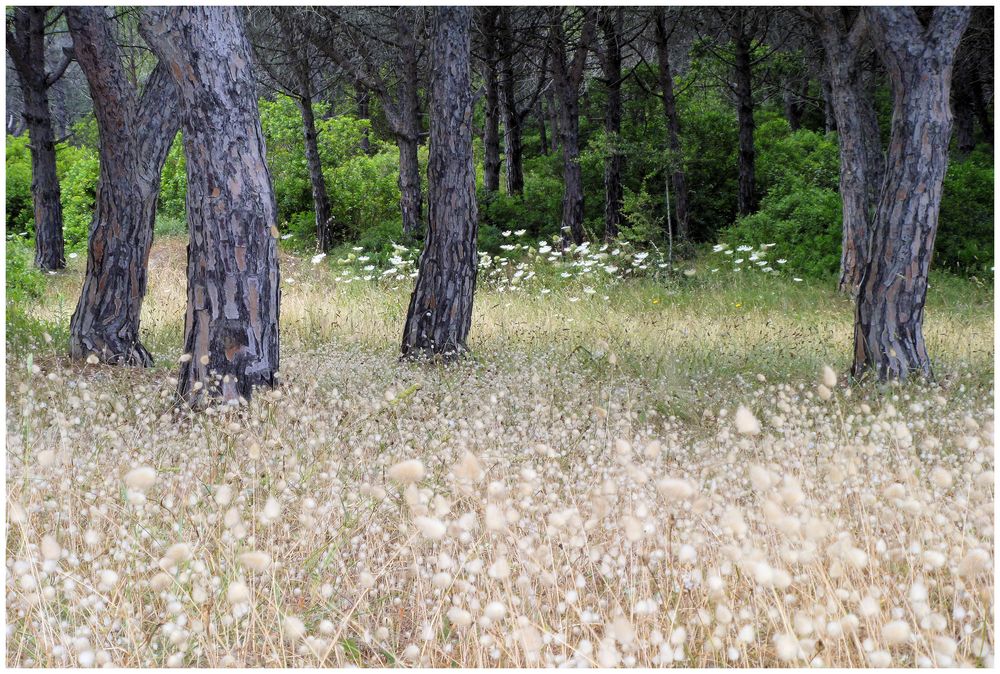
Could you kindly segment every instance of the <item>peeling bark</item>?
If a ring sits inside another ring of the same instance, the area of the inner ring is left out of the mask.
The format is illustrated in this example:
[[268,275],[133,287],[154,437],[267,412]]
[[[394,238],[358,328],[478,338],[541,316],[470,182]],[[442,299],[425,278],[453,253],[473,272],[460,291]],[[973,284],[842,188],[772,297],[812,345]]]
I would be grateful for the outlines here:
[[403,335],[401,351],[404,357],[431,356],[453,359],[465,352],[467,336],[470,328],[477,269],[477,213],[472,142],[472,102],[470,60],[470,36],[471,10],[467,7],[440,7],[436,9],[434,34],[431,45],[432,72],[430,94],[431,98],[430,151],[428,174],[428,226],[417,279],[410,301]]
[[250,398],[254,386],[275,386],[279,360],[279,273],[277,251],[276,206],[257,105],[250,47],[244,33],[239,7],[149,7],[144,12],[141,32],[159,58],[169,66],[179,95],[188,179],[187,208],[189,223],[187,310],[185,319],[184,352],[191,357],[180,364],[178,395],[195,405],[218,394],[227,401]]
[[856,305],[854,363],[851,371],[856,378],[872,370],[880,380],[905,379],[914,373],[929,377],[933,374],[922,331],[929,268],[932,256],[951,132],[950,87],[955,53],[970,16],[969,7],[935,7],[926,29],[910,7],[869,7],[864,9],[876,49],[887,70],[892,86],[894,101],[891,136],[885,177],[875,217],[870,252],[862,277]]
[[180,123],[176,90],[164,64],[158,64],[148,79],[141,98],[129,79],[105,9],[101,7],[67,7],[66,17],[78,63],[87,78],[99,131],[100,172],[96,189],[95,210],[89,233],[87,265],[81,294],[70,323],[70,357],[81,360],[92,354],[108,364],[151,366],[154,359],[140,342],[140,316],[147,285],[147,264],[153,235],[162,168]]

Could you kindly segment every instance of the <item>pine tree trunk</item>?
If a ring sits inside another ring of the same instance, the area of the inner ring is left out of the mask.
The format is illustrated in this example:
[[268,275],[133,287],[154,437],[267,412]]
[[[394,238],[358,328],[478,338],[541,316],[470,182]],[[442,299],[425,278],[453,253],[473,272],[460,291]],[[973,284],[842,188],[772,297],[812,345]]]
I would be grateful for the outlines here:
[[180,123],[176,90],[166,67],[160,63],[146,81],[141,99],[129,80],[104,7],[68,7],[65,16],[73,38],[76,59],[87,78],[99,131],[100,172],[96,189],[95,210],[88,239],[88,256],[82,291],[70,323],[70,356],[79,360],[93,354],[108,364],[151,366],[154,359],[140,342],[140,316],[147,285],[147,263],[153,236],[162,168]]
[[420,231],[422,204],[421,184],[418,157],[418,143],[416,137],[404,136],[397,136],[397,144],[399,148],[400,159],[399,185],[401,197],[401,208],[404,233],[415,234]]
[[658,8],[655,15],[656,41],[660,88],[668,130],[668,147],[670,151],[671,177],[674,207],[676,217],[673,236],[682,240],[689,237],[688,192],[686,182],[686,176],[683,166],[683,156],[680,138],[681,133],[680,118],[677,110],[673,84],[672,70],[669,58],[669,47],[667,39],[666,18],[662,8]]
[[277,247],[276,206],[259,116],[250,47],[245,37],[239,7],[175,7],[145,9],[141,32],[159,58],[169,66],[179,93],[188,182],[186,206],[189,222],[187,313],[185,319],[184,352],[191,357],[180,365],[178,395],[194,403],[219,393],[226,402],[249,397],[255,385],[274,386],[279,363],[279,275]]
[[562,202],[561,228],[564,247],[571,242],[578,245],[583,243],[586,237],[583,227],[584,205],[584,198],[581,167],[579,161],[579,104],[576,91],[564,91],[560,98],[559,129],[563,160],[562,174],[564,186]]
[[622,167],[624,160],[621,145],[622,102],[621,97],[621,75],[622,57],[620,44],[623,21],[623,10],[619,7],[602,22],[605,46],[603,74],[607,96],[605,116],[605,132],[608,145],[604,168],[605,206],[605,240],[612,240],[618,236],[623,217],[622,211],[623,203]]
[[[359,81],[355,83],[357,118],[363,120],[370,121],[370,90]],[[365,129],[364,133],[361,140],[360,147],[365,154],[371,154],[372,150],[370,140],[370,134],[369,129]]]
[[756,209],[755,176],[754,119],[750,46],[750,38],[741,30],[734,39],[735,81],[739,144],[738,165],[738,211],[741,216],[752,214]]
[[416,284],[410,301],[401,348],[403,356],[431,355],[451,359],[464,353],[471,320],[477,269],[477,213],[472,142],[472,101],[470,63],[470,36],[471,10],[467,7],[438,7],[436,11],[434,32],[431,44],[432,73],[430,91],[431,103],[430,150],[428,174],[428,226]]
[[892,128],[885,179],[874,221],[871,251],[863,273],[856,307],[854,377],[873,369],[879,380],[907,378],[912,372],[931,377],[931,366],[922,331],[929,268],[932,256],[951,133],[950,88],[954,54],[970,13],[967,7],[937,7],[926,30],[910,7],[871,7],[865,9],[876,48],[889,73],[894,97]]
[[484,80],[485,96],[483,143],[484,147],[484,189],[488,195],[495,195],[500,190],[500,137],[499,132],[500,110],[500,97],[497,68],[498,57],[497,40],[497,23],[498,8],[488,8],[483,15],[484,64],[482,74]]
[[832,100],[832,86],[828,79],[824,78],[822,81],[822,88],[824,104],[824,132],[828,134],[837,130],[837,125]]
[[[499,14],[500,62],[500,108],[504,126],[504,150],[506,185],[506,194],[511,195],[521,195],[524,189],[522,127],[525,116],[518,110],[515,89],[515,80],[513,67],[512,38],[509,23],[509,7],[502,7]],[[538,110],[541,133],[542,154],[547,154],[548,150],[544,119],[541,115],[541,106]]]
[[65,268],[63,224],[59,185],[56,168],[55,137],[47,90],[52,84],[46,71],[45,50],[45,24],[48,7],[16,7],[8,16],[7,49],[21,88],[23,104],[23,114],[29,136],[32,171],[32,190],[35,237],[35,266],[44,271],[53,271]]
[[331,223],[331,210],[330,203],[323,174],[318,144],[318,133],[316,128],[312,98],[307,95],[296,99],[302,117],[305,155],[309,172],[314,205],[317,246],[321,252],[328,252],[332,245],[335,234],[332,230]]
[[56,165],[55,138],[49,113],[47,92],[43,89],[25,89],[24,97],[25,113],[29,135],[32,175],[31,191],[33,196],[35,235],[35,265],[44,272],[65,268],[65,259],[60,187],[58,181]]

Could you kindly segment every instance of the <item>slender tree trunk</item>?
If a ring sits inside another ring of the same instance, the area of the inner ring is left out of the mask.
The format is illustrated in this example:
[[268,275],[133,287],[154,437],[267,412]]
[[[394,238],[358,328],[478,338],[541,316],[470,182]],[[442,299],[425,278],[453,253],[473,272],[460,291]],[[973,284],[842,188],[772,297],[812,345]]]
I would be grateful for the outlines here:
[[620,44],[623,22],[623,9],[618,7],[602,20],[602,29],[605,45],[603,72],[607,96],[605,116],[605,132],[608,145],[604,168],[605,204],[605,240],[612,240],[618,236],[623,217],[622,211],[623,203],[622,167],[624,159],[621,144],[622,103],[621,98],[621,73],[622,57]]
[[403,223],[403,232],[410,234],[415,234],[420,230],[422,199],[420,175],[418,156],[418,142],[416,137],[404,136],[397,136],[397,144],[399,148],[400,159],[399,185],[401,197],[401,208]]
[[686,184],[686,176],[683,166],[683,156],[680,138],[681,134],[680,118],[677,109],[673,83],[672,70],[670,62],[665,13],[662,8],[657,8],[655,16],[655,29],[659,81],[668,131],[668,146],[670,153],[669,170],[674,193],[673,198],[676,220],[674,231],[676,238],[683,240],[689,237],[688,191]]
[[983,87],[979,77],[973,77],[970,85],[973,108],[985,138],[992,148],[994,141],[993,125],[990,118],[989,110],[983,90]]
[[484,147],[484,189],[488,195],[493,195],[500,191],[500,139],[499,132],[500,110],[500,96],[497,67],[498,59],[498,34],[497,23],[499,8],[487,8],[483,14],[484,59],[482,75],[484,80],[485,96],[483,143]]
[[428,175],[429,205],[427,233],[415,287],[410,301],[401,348],[403,356],[433,355],[451,359],[465,352],[467,336],[470,328],[477,269],[477,213],[472,142],[472,101],[470,63],[470,36],[471,10],[467,7],[438,7],[436,13],[432,47],[430,152]]
[[542,155],[547,155],[549,152],[549,144],[547,134],[545,111],[543,109],[543,105],[540,99],[537,104],[536,116],[539,124],[540,142],[540,151]]
[[45,48],[45,24],[48,7],[16,7],[8,17],[7,36],[7,51],[13,63],[22,93],[24,117],[29,135],[32,170],[32,189],[35,236],[35,265],[44,272],[65,268],[62,209],[56,167],[55,138],[47,91],[58,77],[46,73]]
[[741,216],[752,214],[756,209],[755,178],[754,118],[750,45],[750,39],[741,29],[734,38],[735,81],[739,144],[738,169],[738,211]]
[[545,93],[545,111],[548,118],[549,128],[551,130],[550,145],[550,149],[554,151],[558,149],[561,136],[561,130],[559,126],[560,117],[558,113],[558,107],[555,100],[555,86],[550,86]]
[[184,352],[190,356],[180,367],[178,393],[194,403],[219,393],[227,402],[250,397],[254,385],[274,386],[279,363],[279,275],[277,245],[276,206],[258,110],[250,46],[245,37],[239,7],[174,7],[145,9],[142,26],[143,36],[174,76],[181,104],[183,136],[187,163],[187,211],[189,223],[187,314],[185,320]]
[[399,107],[400,111],[400,133],[396,133],[400,152],[400,167],[399,184],[401,192],[401,207],[404,233],[417,234],[421,228],[423,201],[421,189],[421,179],[418,160],[418,147],[421,129],[418,90],[418,46],[413,32],[412,13],[406,12],[397,12],[396,19],[397,39],[400,45],[402,68],[400,83]]
[[318,133],[316,128],[312,98],[307,95],[295,99],[302,117],[305,152],[306,159],[309,172],[314,205],[317,245],[318,249],[324,252],[328,252],[332,246],[334,235],[331,226],[331,210],[330,203],[323,174],[318,144]]
[[808,88],[808,77],[794,76],[785,79],[783,83],[784,89],[782,97],[785,116],[792,131],[796,131],[801,128],[801,124],[805,109],[803,94]]
[[584,198],[581,167],[579,161],[579,103],[576,92],[563,90],[560,103],[560,136],[563,159],[563,178],[564,188],[562,202],[561,228],[564,246],[570,243],[582,244],[587,237],[583,228],[584,206]]
[[[370,90],[358,80],[355,84],[357,117],[363,120],[370,121]],[[363,152],[370,155],[372,151],[370,140],[370,133],[369,129],[365,129],[360,145]]]
[[869,7],[864,9],[877,50],[888,71],[894,95],[893,120],[885,180],[876,212],[870,253],[863,273],[856,307],[854,377],[873,369],[879,379],[904,379],[914,372],[931,377],[931,366],[922,331],[928,274],[932,256],[951,133],[950,88],[954,55],[970,14],[969,7],[936,7],[926,30],[910,7]]
[[[515,89],[512,38],[509,22],[509,7],[499,8],[500,70],[500,108],[504,126],[504,149],[506,184],[507,195],[521,195],[524,189],[522,131],[524,115],[518,110]],[[538,107],[541,127],[541,136],[542,154],[547,154],[548,150],[545,134],[545,124]]]
[[165,65],[159,64],[148,78],[141,99],[130,81],[104,7],[67,7],[65,16],[73,38],[77,61],[87,78],[99,131],[100,172],[96,189],[95,211],[89,234],[87,264],[81,294],[70,322],[70,356],[80,360],[92,354],[108,364],[151,366],[154,359],[140,342],[140,316],[147,285],[147,263],[152,242],[162,169],[180,124],[176,90]]

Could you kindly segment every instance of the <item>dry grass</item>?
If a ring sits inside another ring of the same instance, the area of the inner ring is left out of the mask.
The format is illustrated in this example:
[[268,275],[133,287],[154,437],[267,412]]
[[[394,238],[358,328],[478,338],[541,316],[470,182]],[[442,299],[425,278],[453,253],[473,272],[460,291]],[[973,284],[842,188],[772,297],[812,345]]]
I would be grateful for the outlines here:
[[[938,382],[878,390],[832,382],[823,365],[847,369],[851,307],[830,292],[785,281],[694,277],[664,284],[631,280],[587,295],[571,283],[548,294],[486,288],[477,299],[472,360],[440,369],[395,360],[408,285],[337,284],[307,260],[284,259],[283,374],[286,385],[244,407],[194,415],[173,410],[171,370],[132,371],[70,364],[44,343],[7,359],[7,665],[386,665],[463,666],[600,665],[766,666],[784,664],[840,666],[989,665],[993,663],[993,326],[988,304],[932,295],[927,340],[937,359]],[[179,356],[183,253],[175,241],[155,248],[143,330],[149,346],[166,363]],[[36,317],[68,320],[57,297],[75,297],[79,275],[55,277]]]

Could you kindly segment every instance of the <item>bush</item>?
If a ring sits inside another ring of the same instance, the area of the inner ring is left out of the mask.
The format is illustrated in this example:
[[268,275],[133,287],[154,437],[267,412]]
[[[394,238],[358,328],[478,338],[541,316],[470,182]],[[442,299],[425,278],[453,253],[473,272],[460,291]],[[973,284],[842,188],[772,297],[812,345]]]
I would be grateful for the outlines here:
[[8,135],[5,155],[6,177],[5,184],[6,230],[8,235],[32,236],[34,232],[33,207],[31,189],[32,175],[30,153],[28,146],[29,139],[26,134],[19,137]]
[[57,160],[63,212],[64,234],[65,243],[68,248],[80,248],[86,244],[95,208],[96,187],[100,171],[98,154],[89,148],[69,146],[60,146],[57,151]]
[[934,266],[967,275],[989,273],[994,264],[994,171],[990,146],[981,146],[965,159],[952,158],[945,179],[934,257]]
[[161,173],[161,182],[157,208],[158,215],[174,221],[180,220],[186,222],[186,207],[185,203],[187,186],[186,163],[183,147],[182,134],[178,132],[169,151]]

